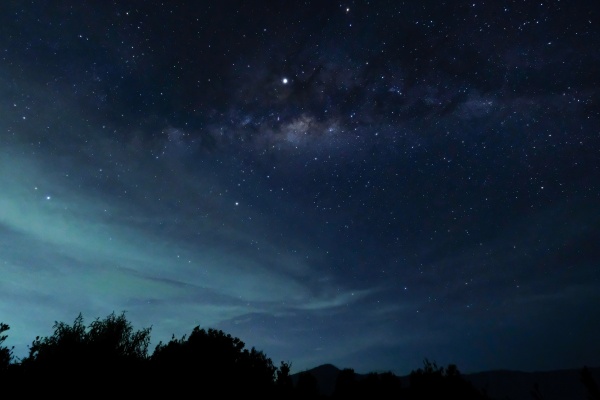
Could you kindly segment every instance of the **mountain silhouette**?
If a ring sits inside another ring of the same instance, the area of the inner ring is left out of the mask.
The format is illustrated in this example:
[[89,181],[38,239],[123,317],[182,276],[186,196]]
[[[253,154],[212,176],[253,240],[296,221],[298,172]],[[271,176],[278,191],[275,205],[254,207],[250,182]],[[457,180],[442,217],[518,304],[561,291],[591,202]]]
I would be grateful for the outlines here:
[[[309,373],[316,378],[318,384],[319,394],[327,396],[331,396],[334,391],[337,378],[339,373],[343,370],[331,364],[324,364],[314,368],[296,373],[291,375],[292,381],[296,387],[301,374],[305,373]],[[357,379],[361,379],[365,375],[356,374]]]

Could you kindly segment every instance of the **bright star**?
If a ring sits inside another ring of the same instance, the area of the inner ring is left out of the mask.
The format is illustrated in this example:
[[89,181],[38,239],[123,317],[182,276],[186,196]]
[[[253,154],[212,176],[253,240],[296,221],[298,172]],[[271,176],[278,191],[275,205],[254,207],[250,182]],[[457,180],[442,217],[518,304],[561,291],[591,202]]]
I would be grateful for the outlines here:
[[283,84],[287,84],[288,83],[288,79],[287,78],[283,78],[282,81]]

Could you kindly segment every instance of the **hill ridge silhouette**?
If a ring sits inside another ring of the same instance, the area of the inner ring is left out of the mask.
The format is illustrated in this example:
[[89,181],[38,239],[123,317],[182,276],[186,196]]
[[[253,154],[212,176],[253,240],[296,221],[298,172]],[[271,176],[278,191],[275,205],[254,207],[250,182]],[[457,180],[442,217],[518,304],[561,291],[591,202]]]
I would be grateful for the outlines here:
[[[477,388],[484,391],[491,399],[532,400],[531,392],[537,384],[544,400],[584,400],[589,398],[585,387],[581,381],[581,368],[565,368],[555,370],[527,371],[504,369],[495,369],[463,374],[464,378],[470,382]],[[330,362],[305,370],[290,375],[295,385],[301,373],[311,373],[317,380],[321,394],[329,396],[333,393],[337,377],[342,370],[349,367],[340,368]],[[600,366],[596,367],[588,367],[595,381],[600,383]],[[409,374],[399,376],[404,387],[409,386]],[[364,379],[368,374],[354,373],[358,379]]]

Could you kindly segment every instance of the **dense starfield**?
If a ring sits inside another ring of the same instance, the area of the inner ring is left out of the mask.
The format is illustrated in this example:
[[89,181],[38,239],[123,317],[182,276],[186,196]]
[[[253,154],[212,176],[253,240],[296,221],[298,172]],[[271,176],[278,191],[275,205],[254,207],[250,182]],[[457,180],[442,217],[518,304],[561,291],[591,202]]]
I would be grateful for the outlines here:
[[163,1],[3,1],[0,7],[0,321],[11,325],[6,342],[22,358],[36,335],[51,335],[54,321],[72,322],[81,311],[86,322],[123,310],[137,329],[151,326],[154,344],[187,334],[196,326],[220,329],[265,352],[277,364],[291,361],[293,373],[328,363],[360,372],[387,371],[406,375],[426,358],[470,372],[493,369],[544,370],[600,365],[600,6],[597,1]]

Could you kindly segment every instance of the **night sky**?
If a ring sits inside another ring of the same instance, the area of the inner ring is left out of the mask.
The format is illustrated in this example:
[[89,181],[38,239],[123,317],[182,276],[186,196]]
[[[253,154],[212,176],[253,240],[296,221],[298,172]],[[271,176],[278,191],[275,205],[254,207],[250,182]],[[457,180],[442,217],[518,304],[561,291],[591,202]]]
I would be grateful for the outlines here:
[[81,311],[85,323],[124,311],[135,329],[151,327],[152,345],[190,333],[194,326],[219,329],[264,352],[276,365],[285,360],[295,373],[327,362],[362,373],[387,370],[402,375],[422,366],[425,357],[442,365],[453,363],[464,373],[503,368],[527,371],[600,366],[600,4],[596,1],[281,1],[14,1],[0,2],[0,321],[11,325],[6,342],[22,358],[36,335],[51,335],[55,320],[71,324]]

